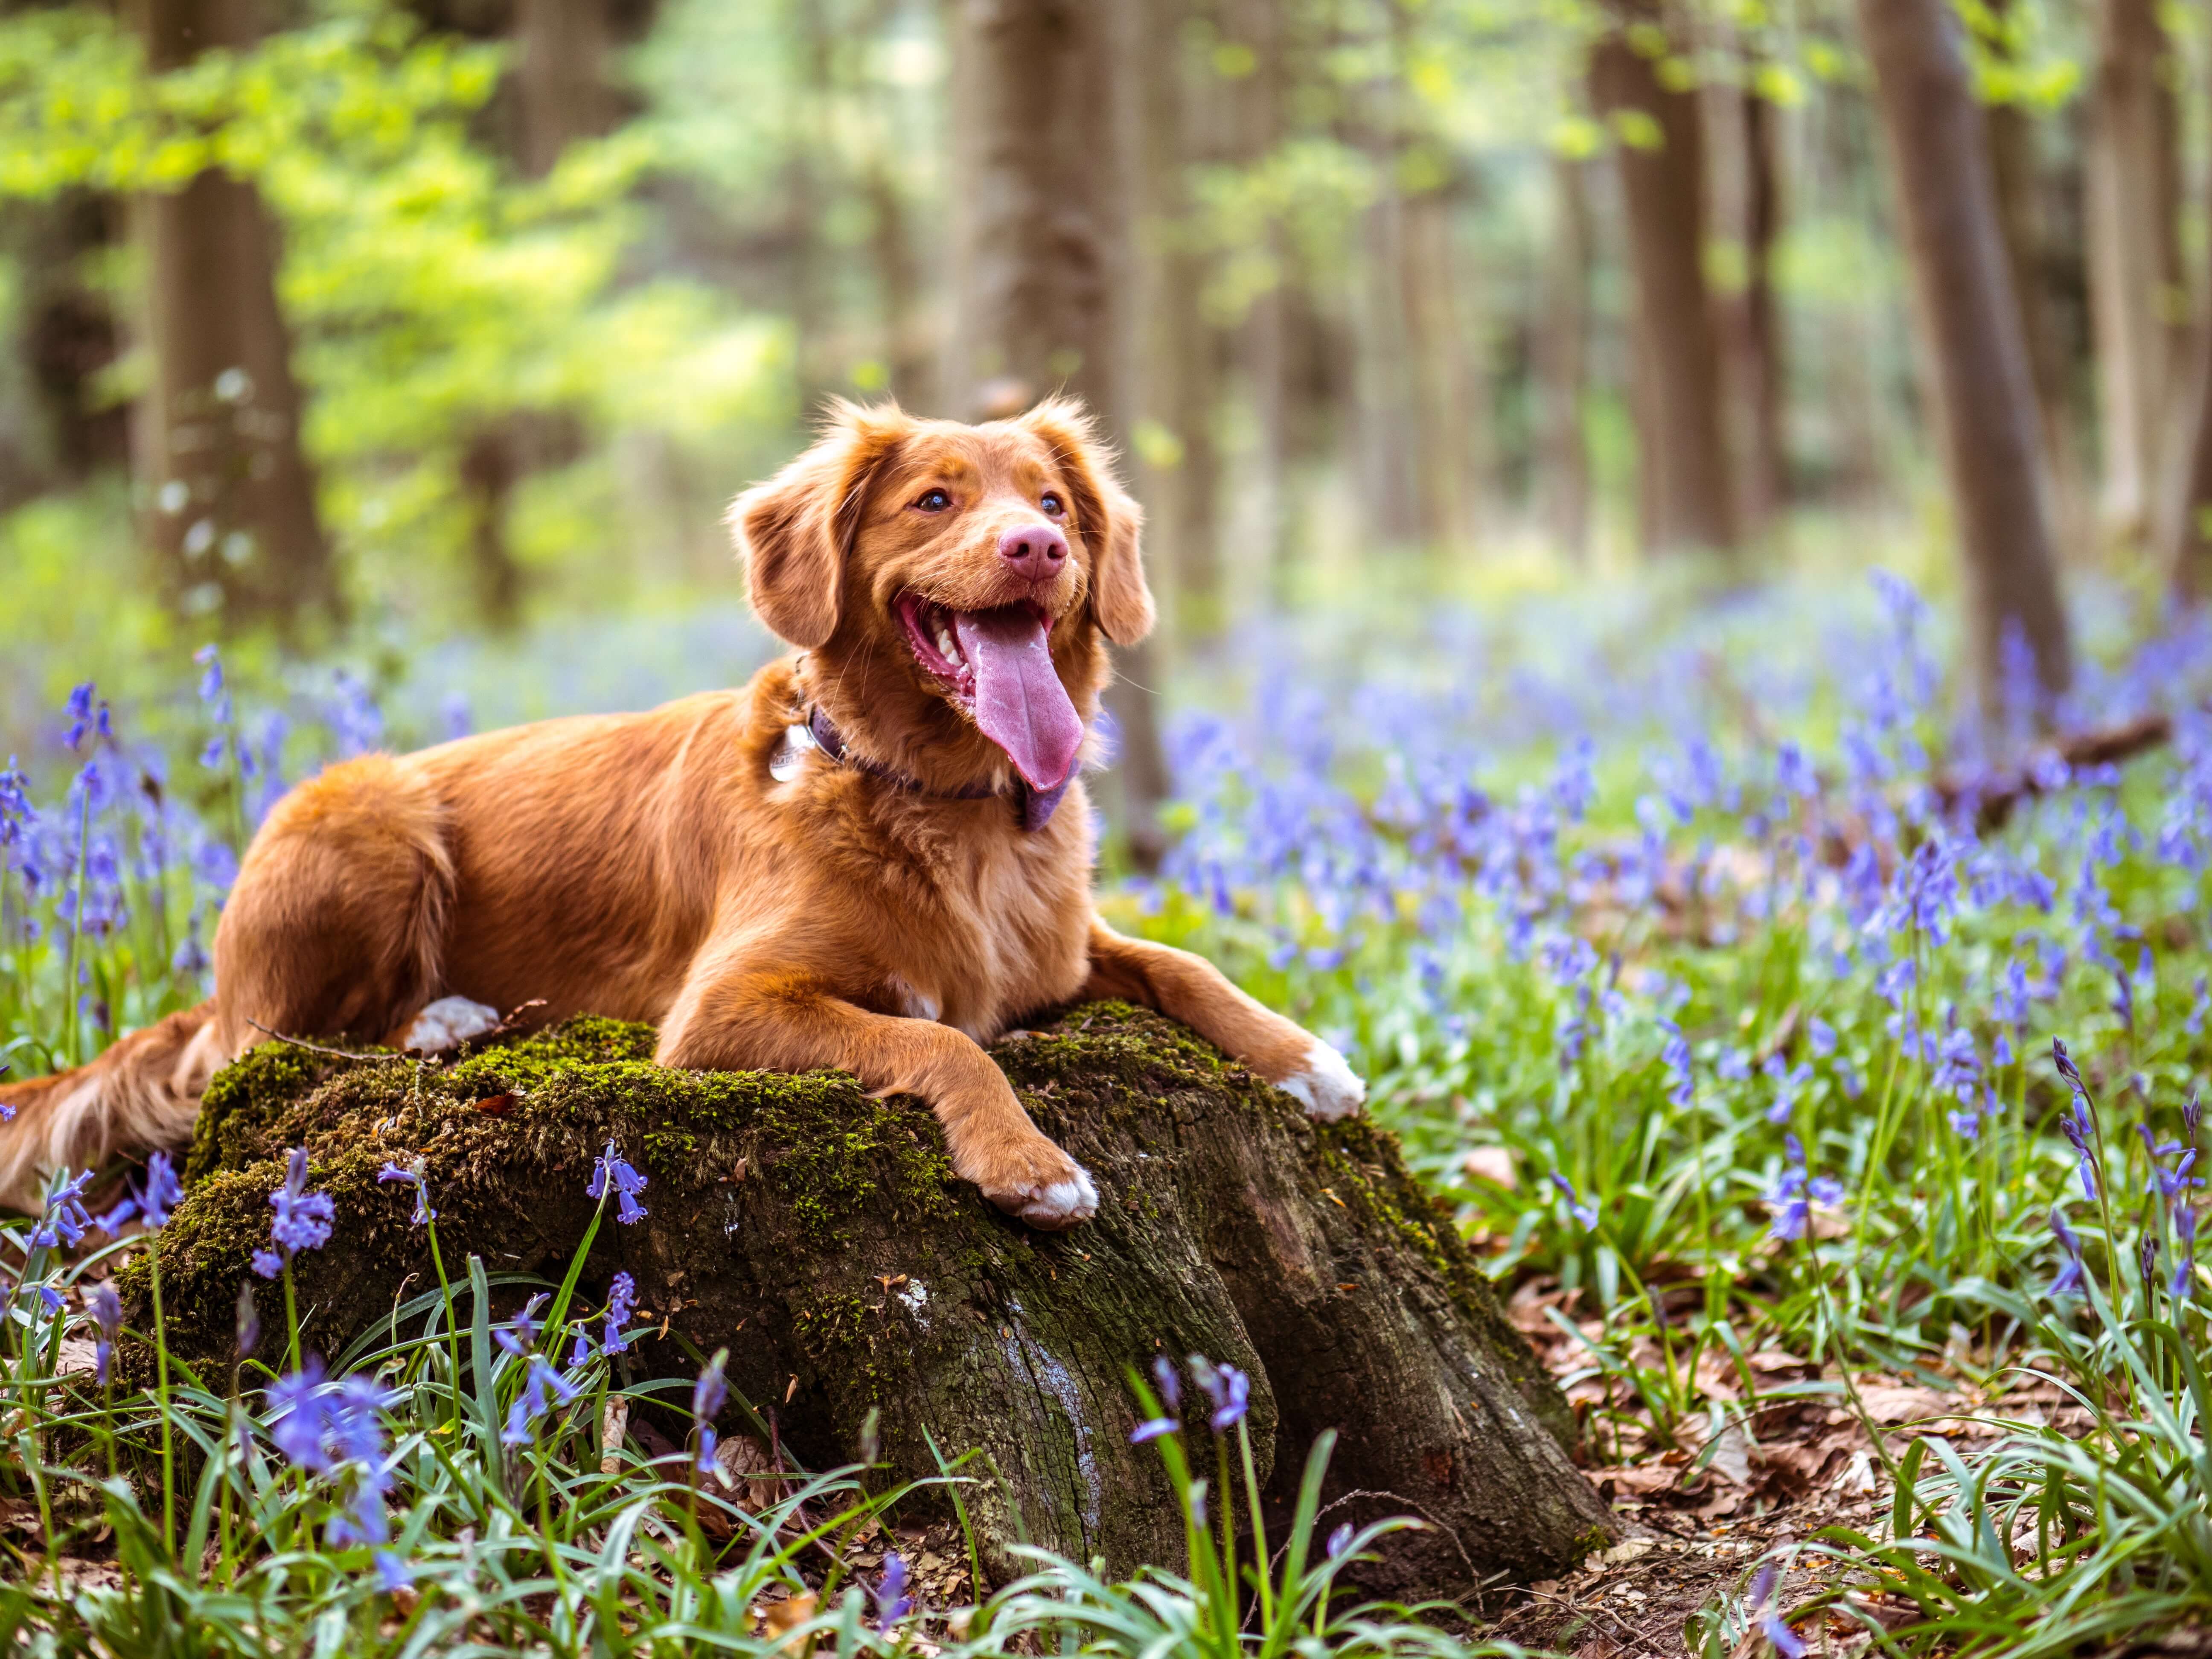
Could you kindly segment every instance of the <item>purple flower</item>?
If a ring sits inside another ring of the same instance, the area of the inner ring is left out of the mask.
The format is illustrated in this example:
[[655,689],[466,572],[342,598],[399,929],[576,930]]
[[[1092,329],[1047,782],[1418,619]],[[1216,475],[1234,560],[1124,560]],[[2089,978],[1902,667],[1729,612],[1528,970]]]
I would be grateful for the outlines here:
[[495,1340],[511,1355],[521,1357],[530,1353],[534,1347],[540,1328],[537,1316],[538,1309],[549,1299],[547,1293],[541,1292],[532,1295],[523,1310],[518,1312],[507,1324],[495,1333]]
[[2065,1255],[2065,1259],[2050,1288],[2050,1295],[2056,1296],[2075,1293],[2080,1290],[2085,1275],[2081,1242],[2067,1223],[2063,1212],[2054,1205],[2050,1216],[2051,1228]]
[[328,1194],[304,1191],[308,1169],[307,1152],[304,1146],[290,1151],[285,1182],[270,1195],[270,1202],[277,1212],[271,1229],[272,1238],[288,1259],[301,1249],[320,1249],[330,1239],[334,1217],[334,1201]]
[[265,1279],[274,1279],[282,1272],[283,1265],[283,1258],[273,1249],[263,1249],[252,1252],[250,1262],[252,1272]]
[[702,1370],[696,1382],[692,1403],[692,1414],[696,1421],[706,1423],[718,1414],[726,1399],[726,1384],[720,1357]]
[[1815,1016],[1808,1024],[1808,1036],[1809,1046],[1815,1055],[1825,1058],[1833,1054],[1837,1049],[1838,1039],[1834,1028],[1822,1018]]
[[716,1455],[719,1442],[718,1432],[710,1424],[698,1429],[699,1451],[693,1466],[696,1472],[702,1476],[716,1474]]
[[430,1206],[428,1199],[427,1184],[421,1162],[418,1158],[405,1168],[387,1161],[377,1176],[380,1182],[404,1181],[412,1183],[416,1198],[416,1208],[410,1220],[415,1224],[425,1224],[435,1219],[436,1212]]
[[119,1236],[120,1228],[135,1215],[140,1218],[149,1231],[157,1231],[166,1225],[173,1209],[182,1198],[181,1188],[168,1153],[157,1151],[149,1158],[143,1186],[132,1195],[125,1197],[93,1224],[111,1237]]
[[594,1172],[587,1185],[586,1195],[598,1200],[604,1197],[611,1180],[619,1199],[618,1221],[626,1224],[645,1218],[648,1211],[635,1201],[635,1194],[645,1188],[648,1179],[618,1156],[616,1142],[610,1139],[602,1155],[596,1160]]
[[2059,1126],[2077,1153],[2077,1167],[2086,1197],[2094,1201],[2099,1193],[2097,1162],[2094,1147],[2094,1125],[2091,1117],[2087,1096],[2077,1091],[2073,1097],[2069,1112],[2062,1116]]
[[1180,1411],[1182,1401],[1179,1376],[1172,1364],[1165,1355],[1158,1355],[1152,1363],[1152,1372],[1158,1386],[1159,1396],[1170,1414]]
[[2172,1211],[2175,1265],[2169,1285],[2169,1293],[2177,1299],[2185,1297],[2188,1292],[2193,1275],[2193,1252],[2198,1224],[2197,1212],[2185,1199],[2176,1200]]
[[411,1571],[399,1557],[389,1549],[377,1549],[373,1559],[381,1588],[388,1593],[395,1592],[407,1586],[411,1581],[413,1575]]
[[29,1237],[28,1248],[34,1249],[57,1246],[74,1249],[94,1222],[82,1202],[82,1195],[94,1172],[88,1170],[59,1180],[47,1194],[40,1224]]
[[325,1446],[332,1403],[321,1392],[325,1370],[319,1356],[310,1354],[300,1370],[272,1382],[267,1391],[267,1403],[272,1416],[270,1437],[281,1453],[296,1468],[313,1473],[327,1473],[334,1465]]
[[1562,1173],[1554,1170],[1549,1177],[1552,1182],[1566,1198],[1569,1212],[1581,1224],[1586,1231],[1594,1231],[1598,1224],[1601,1214],[1599,1204],[1595,1200],[1585,1202],[1581,1200],[1571,1181]]
[[248,1281],[241,1281],[237,1304],[235,1333],[237,1353],[241,1359],[252,1354],[258,1344],[261,1332],[257,1304]]
[[1812,1206],[1832,1207],[1842,1200],[1842,1185],[1831,1176],[1809,1176],[1803,1147],[1795,1134],[1784,1137],[1788,1164],[1764,1196],[1774,1213],[1769,1236],[1779,1241],[1796,1241],[1805,1237]]
[[102,1283],[92,1295],[90,1310],[100,1334],[95,1343],[95,1371],[98,1382],[104,1387],[110,1382],[112,1348],[121,1326],[123,1311],[118,1296],[111,1284]]
[[1129,1444],[1137,1445],[1179,1431],[1182,1426],[1178,1419],[1172,1417],[1163,1416],[1147,1419],[1138,1425],[1129,1436]]
[[1771,1607],[1779,1576],[1778,1564],[1770,1560],[1762,1565],[1749,1588],[1748,1611],[1756,1628],[1784,1659],[1803,1659],[1808,1646]]
[[1324,1544],[1325,1555],[1331,1560],[1340,1559],[1350,1547],[1354,1534],[1354,1528],[1352,1522],[1346,1521],[1332,1530]]
[[2053,1037],[2051,1047],[2053,1061],[2061,1076],[2075,1086],[2077,1091],[2082,1089],[2081,1077],[2062,1040]]
[[523,1389],[512,1406],[501,1439],[504,1445],[524,1445],[531,1443],[537,1422],[556,1405],[566,1406],[580,1395],[580,1389],[557,1371],[544,1355],[532,1352],[528,1356],[528,1364]]
[[1200,1356],[1191,1355],[1188,1363],[1200,1388],[1213,1408],[1208,1422],[1215,1433],[1221,1433],[1244,1418],[1249,1408],[1249,1376],[1232,1365],[1216,1366]]
[[636,1304],[635,1288],[632,1276],[626,1272],[618,1272],[611,1281],[606,1309],[603,1346],[609,1354],[627,1352],[627,1344],[623,1334],[623,1327],[634,1311]]
[[882,1573],[872,1591],[878,1611],[877,1628],[880,1633],[888,1634],[896,1621],[912,1613],[917,1602],[908,1589],[909,1578],[907,1565],[896,1551],[886,1552]]

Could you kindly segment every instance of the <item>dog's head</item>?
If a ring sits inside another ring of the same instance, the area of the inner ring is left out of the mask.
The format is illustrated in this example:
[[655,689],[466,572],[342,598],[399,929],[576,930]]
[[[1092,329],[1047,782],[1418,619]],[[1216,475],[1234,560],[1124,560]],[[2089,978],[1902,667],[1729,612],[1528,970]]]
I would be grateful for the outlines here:
[[1099,638],[1132,644],[1149,632],[1154,616],[1139,555],[1139,511],[1113,478],[1109,458],[1080,404],[1055,398],[1013,419],[975,425],[916,419],[894,408],[836,404],[819,443],[736,501],[730,516],[756,614],[779,635],[819,659],[818,685],[838,696],[840,717],[859,720],[878,753],[926,776],[974,775],[1003,756],[1034,788],[1052,790],[1069,777],[1109,669]]

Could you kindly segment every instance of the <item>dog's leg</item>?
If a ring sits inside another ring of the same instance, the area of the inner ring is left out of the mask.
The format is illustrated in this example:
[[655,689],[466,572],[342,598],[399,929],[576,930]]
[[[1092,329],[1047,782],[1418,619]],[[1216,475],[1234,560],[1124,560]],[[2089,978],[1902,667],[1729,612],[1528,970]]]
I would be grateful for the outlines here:
[[928,1102],[944,1127],[954,1169],[1000,1207],[1042,1230],[1063,1230],[1089,1219],[1097,1211],[1097,1195],[1087,1172],[1032,1124],[1003,1073],[972,1038],[945,1024],[870,1012],[799,975],[706,969],[694,973],[665,1020],[656,1058],[664,1065],[703,1069],[841,1070],[853,1073],[874,1095],[911,1094]]
[[1264,1079],[1293,1096],[1312,1116],[1334,1121],[1357,1110],[1364,1099],[1365,1087],[1335,1048],[1256,1002],[1199,955],[1120,935],[1094,917],[1090,935],[1090,975],[1080,994],[1085,998],[1115,998],[1150,1007],[1187,1024]]
[[14,1082],[0,1078],[0,1099],[12,1112],[0,1129],[0,1202],[31,1212],[41,1207],[46,1176],[56,1170],[97,1169],[112,1155],[179,1147],[188,1142],[207,1082],[225,1057],[215,1042],[214,1006],[206,1002],[125,1037],[88,1064],[52,1077]]

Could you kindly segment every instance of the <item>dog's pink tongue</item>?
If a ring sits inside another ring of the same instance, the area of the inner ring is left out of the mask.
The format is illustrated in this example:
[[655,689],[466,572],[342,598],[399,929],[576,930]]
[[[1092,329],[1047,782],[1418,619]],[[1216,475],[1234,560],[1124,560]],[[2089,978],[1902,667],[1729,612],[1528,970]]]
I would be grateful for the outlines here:
[[988,611],[953,613],[953,627],[961,649],[975,675],[975,720],[984,733],[1006,753],[1030,787],[1042,790],[1055,789],[1067,779],[1084,738],[1084,726],[1053,666],[1044,623],[1030,609],[1018,605]]

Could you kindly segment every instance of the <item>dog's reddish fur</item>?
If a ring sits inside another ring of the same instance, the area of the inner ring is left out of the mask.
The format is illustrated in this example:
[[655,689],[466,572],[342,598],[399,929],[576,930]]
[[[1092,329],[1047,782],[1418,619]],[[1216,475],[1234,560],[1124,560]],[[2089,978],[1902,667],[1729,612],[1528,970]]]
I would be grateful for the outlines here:
[[[400,1036],[427,1002],[452,993],[503,1009],[540,1000],[544,1020],[586,1011],[658,1024],[664,1064],[714,1068],[843,1069],[874,1092],[909,1092],[929,1101],[945,1126],[955,1168],[999,1202],[1052,1225],[1082,1217],[1035,1210],[1036,1194],[1078,1176],[1067,1155],[1035,1128],[982,1048],[1029,1014],[1085,995],[1114,995],[1156,1007],[1190,1024],[1272,1081],[1294,1079],[1317,1052],[1311,1036],[1247,997],[1200,957],[1114,933],[1093,913],[1090,813],[1079,781],[1042,830],[1024,830],[1007,797],[950,798],[965,786],[1014,787],[1010,762],[917,663],[892,607],[908,591],[966,611],[1031,599],[1050,614],[1053,666],[1088,726],[1110,670],[1101,637],[1132,643],[1153,618],[1138,555],[1139,511],[1118,487],[1079,408],[1055,400],[1017,420],[969,427],[844,406],[817,447],[738,501],[731,515],[757,614],[799,650],[763,669],[744,690],[696,695],[647,714],[563,719],[336,765],[280,801],[252,845],[215,939],[216,999],[122,1042],[88,1068],[7,1089],[19,1116],[0,1137],[0,1193],[32,1204],[40,1170],[185,1139],[212,1067],[274,1033]],[[1016,583],[995,550],[1001,531],[1036,520],[1043,490],[1062,495],[1069,556],[1047,586]],[[845,736],[848,754],[918,781],[917,793],[815,751],[787,783],[770,777],[771,751],[817,704]],[[947,490],[953,511],[914,509],[930,488]]]

